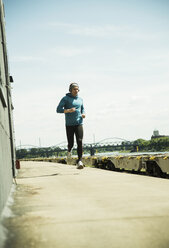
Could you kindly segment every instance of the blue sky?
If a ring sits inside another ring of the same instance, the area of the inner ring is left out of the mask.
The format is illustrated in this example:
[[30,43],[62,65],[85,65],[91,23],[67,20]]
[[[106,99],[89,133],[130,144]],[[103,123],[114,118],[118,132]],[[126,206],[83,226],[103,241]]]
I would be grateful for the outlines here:
[[64,115],[56,114],[55,109],[60,100],[68,91],[69,82],[78,82],[80,86],[80,95],[83,99],[86,111],[86,118],[84,122],[85,135],[84,142],[92,142],[101,140],[105,138],[116,137],[132,140],[139,138],[150,139],[154,129],[158,129],[161,134],[169,135],[169,97],[169,6],[169,2],[165,0],[158,1],[154,0],[141,1],[137,0],[115,1],[111,0],[81,1],[31,0],[27,1],[17,0],[10,1],[4,0],[6,17],[7,44],[10,68],[10,72],[15,81],[13,85],[13,100],[15,108],[14,113],[16,144],[26,144],[39,145],[39,137],[43,146],[51,146],[66,140],[64,124]]

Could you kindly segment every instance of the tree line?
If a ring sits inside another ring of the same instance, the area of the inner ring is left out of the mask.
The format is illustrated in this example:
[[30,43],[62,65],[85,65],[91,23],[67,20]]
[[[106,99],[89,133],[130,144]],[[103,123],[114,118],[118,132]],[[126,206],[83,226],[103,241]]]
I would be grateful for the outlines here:
[[137,140],[133,142],[136,146],[138,146],[140,151],[144,151],[157,152],[162,152],[169,151],[169,137],[162,137],[158,138],[152,138],[151,140],[137,139]]
[[[111,147],[97,148],[97,153],[105,152],[122,151],[124,152],[126,149],[130,149],[126,152],[137,152],[135,151],[142,152],[160,152],[169,151],[169,137],[161,137],[159,138],[155,138],[150,140],[138,139],[132,142],[130,142],[130,146],[128,142],[122,142],[121,146],[119,147],[113,146]],[[39,147],[39,148],[19,149],[16,150],[16,155],[17,159],[22,159],[26,158],[27,159],[31,158],[46,157],[56,157],[60,156],[62,157],[66,156],[67,152],[67,150],[66,149],[62,149],[58,147],[42,147],[44,148]],[[84,150],[84,154],[90,154],[90,148],[85,148]],[[76,155],[76,150],[73,150],[73,155]],[[127,148],[127,147],[131,147],[129,148],[131,149]]]

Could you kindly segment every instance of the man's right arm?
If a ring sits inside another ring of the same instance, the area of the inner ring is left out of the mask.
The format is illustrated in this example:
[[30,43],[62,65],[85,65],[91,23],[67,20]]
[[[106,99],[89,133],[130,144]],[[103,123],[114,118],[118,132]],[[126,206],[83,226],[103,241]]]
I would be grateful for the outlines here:
[[67,109],[63,108],[65,107],[65,98],[63,97],[60,102],[58,106],[57,107],[56,112],[59,113],[66,113],[64,114],[68,113],[71,113],[76,111],[76,109],[74,108]]
[[56,112],[59,113],[64,113],[65,101],[65,100],[66,99],[62,98],[58,106],[57,107]]

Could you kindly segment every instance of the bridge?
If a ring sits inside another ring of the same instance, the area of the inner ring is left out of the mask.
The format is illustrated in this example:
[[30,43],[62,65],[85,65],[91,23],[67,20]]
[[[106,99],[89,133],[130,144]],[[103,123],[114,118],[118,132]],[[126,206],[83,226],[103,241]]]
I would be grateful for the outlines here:
[[[83,150],[90,154],[92,157],[98,150],[100,151],[107,152],[125,150],[136,150],[136,145],[133,144],[133,141],[129,141],[125,139],[116,137],[111,137],[113,138],[106,138],[94,143],[84,143],[83,146]],[[54,152],[58,154],[56,155],[59,156],[59,153],[65,151],[67,151],[67,143],[66,141],[62,141],[55,145],[50,147],[40,147],[32,145],[21,145],[17,147],[18,150],[23,148],[29,151],[33,150],[35,147],[35,149],[39,149],[39,151],[42,155],[43,152],[47,157],[52,156],[52,155]],[[76,142],[75,142],[73,150],[76,150],[77,147]]]
[[127,150],[127,149],[129,150],[133,149],[133,142],[127,140],[122,138],[114,137],[112,138],[110,138],[104,139],[98,142],[94,143],[92,143],[84,144],[83,149],[86,150],[90,151],[90,155],[93,156],[98,149],[101,150],[106,151],[110,151]]
[[[87,151],[89,152],[92,157],[98,149],[101,150],[117,151],[120,150],[135,149],[133,142],[134,141],[129,141],[125,139],[116,137],[112,137],[114,138],[109,138],[103,139],[97,142],[93,143],[84,143],[83,146],[83,150]],[[67,150],[67,142],[60,142],[60,143],[52,147],[52,148],[60,150]],[[75,150],[77,147],[76,143],[75,142],[73,150]]]

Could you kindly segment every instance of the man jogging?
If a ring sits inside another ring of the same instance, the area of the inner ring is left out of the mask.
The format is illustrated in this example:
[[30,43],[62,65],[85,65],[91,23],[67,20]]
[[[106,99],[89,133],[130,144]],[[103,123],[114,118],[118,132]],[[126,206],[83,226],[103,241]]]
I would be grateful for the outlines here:
[[71,83],[69,87],[69,93],[66,94],[61,100],[57,108],[57,113],[65,113],[66,130],[68,145],[68,157],[72,156],[71,155],[71,151],[73,147],[74,143],[74,135],[76,136],[77,148],[78,159],[77,166],[78,169],[83,169],[82,156],[82,149],[83,129],[83,118],[85,118],[85,114],[83,104],[83,100],[78,95],[79,89],[79,85],[76,83]]

